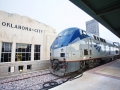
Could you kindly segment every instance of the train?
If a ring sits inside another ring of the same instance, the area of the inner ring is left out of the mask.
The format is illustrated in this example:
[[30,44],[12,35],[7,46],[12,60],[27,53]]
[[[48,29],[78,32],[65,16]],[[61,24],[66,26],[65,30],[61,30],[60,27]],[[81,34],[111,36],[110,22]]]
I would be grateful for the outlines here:
[[111,61],[120,58],[120,44],[117,42],[112,42],[102,38],[96,35],[88,33],[86,31],[76,27],[70,27],[72,28],[68,28],[59,33],[58,35],[52,44],[50,48],[50,72],[53,74],[60,76],[64,76],[72,72],[79,71],[81,72],[87,65],[88,68],[92,68],[99,64],[100,62],[105,61]]

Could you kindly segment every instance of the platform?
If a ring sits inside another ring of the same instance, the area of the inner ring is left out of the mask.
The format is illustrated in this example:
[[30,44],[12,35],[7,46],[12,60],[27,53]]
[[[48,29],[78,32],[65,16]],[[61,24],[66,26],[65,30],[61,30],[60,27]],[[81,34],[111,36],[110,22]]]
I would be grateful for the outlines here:
[[49,90],[120,90],[120,59],[118,59],[116,60],[111,62],[95,68],[87,71],[83,73],[83,76],[77,79],[70,81],[67,82],[59,86],[55,87]]

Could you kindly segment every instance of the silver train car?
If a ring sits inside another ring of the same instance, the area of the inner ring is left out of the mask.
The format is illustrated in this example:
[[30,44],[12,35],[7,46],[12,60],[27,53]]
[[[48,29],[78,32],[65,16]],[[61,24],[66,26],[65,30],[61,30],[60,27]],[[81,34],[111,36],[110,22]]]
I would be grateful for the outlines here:
[[63,76],[71,72],[80,71],[87,66],[90,68],[91,68],[97,65],[102,61],[108,61],[113,60],[119,58],[120,58],[120,44],[117,42],[111,42],[104,39],[98,36],[91,34],[85,33],[87,32],[83,30],[75,27],[76,28],[72,27],[74,28],[69,28],[64,30],[60,33],[58,35],[52,44],[50,50],[50,72],[54,74],[59,76]]

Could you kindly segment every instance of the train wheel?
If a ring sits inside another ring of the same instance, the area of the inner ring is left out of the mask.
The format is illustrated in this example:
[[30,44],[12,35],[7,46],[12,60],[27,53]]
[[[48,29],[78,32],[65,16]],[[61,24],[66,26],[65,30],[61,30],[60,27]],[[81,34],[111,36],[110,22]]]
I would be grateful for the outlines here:
[[96,67],[99,63],[99,61],[98,60],[94,60],[94,66]]
[[114,60],[116,60],[116,56],[114,56]]
[[80,69],[78,71],[81,73],[85,67],[85,63],[84,62],[80,62]]
[[88,63],[89,68],[93,68],[95,65],[95,64],[94,60],[89,60]]
[[115,60],[113,59],[115,58],[111,58],[111,61]]

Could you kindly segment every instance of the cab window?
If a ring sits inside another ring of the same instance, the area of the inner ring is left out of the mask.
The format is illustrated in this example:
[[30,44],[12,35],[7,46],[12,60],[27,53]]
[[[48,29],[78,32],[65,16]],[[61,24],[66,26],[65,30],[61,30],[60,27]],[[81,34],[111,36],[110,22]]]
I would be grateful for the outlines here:
[[61,37],[64,33],[65,32],[61,32],[58,36],[59,37]]
[[67,31],[63,34],[66,35],[68,35],[74,32],[75,31]]
[[86,35],[88,34],[84,31],[82,31],[82,35]]

